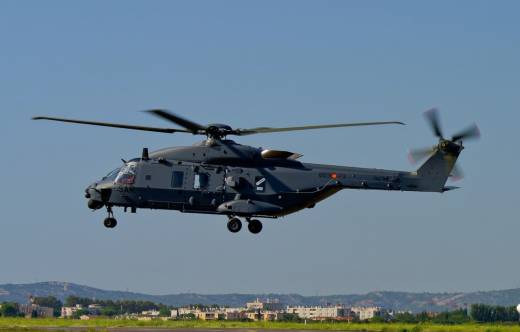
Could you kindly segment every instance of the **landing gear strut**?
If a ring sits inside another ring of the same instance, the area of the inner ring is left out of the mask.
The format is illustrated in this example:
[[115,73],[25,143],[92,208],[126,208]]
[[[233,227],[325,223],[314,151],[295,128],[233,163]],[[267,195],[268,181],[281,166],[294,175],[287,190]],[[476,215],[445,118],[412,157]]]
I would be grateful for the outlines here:
[[242,226],[241,220],[235,217],[231,217],[233,218],[230,218],[227,224],[227,227],[230,232],[235,233],[239,232],[241,230]]
[[110,206],[107,206],[107,209],[108,217],[104,219],[104,226],[107,228],[115,228],[117,225],[117,221],[114,217],[112,209]]

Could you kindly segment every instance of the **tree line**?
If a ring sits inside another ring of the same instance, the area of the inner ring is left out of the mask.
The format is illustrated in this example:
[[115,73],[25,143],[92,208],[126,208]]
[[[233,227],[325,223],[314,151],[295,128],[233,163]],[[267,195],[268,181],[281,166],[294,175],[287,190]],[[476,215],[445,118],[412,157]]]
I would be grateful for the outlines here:
[[376,317],[371,321],[379,321],[390,320],[394,322],[411,323],[455,324],[461,324],[470,322],[485,323],[495,323],[518,322],[520,318],[516,306],[502,306],[479,304],[473,304],[467,309],[460,309],[433,314],[425,312],[415,314],[407,312],[405,313],[399,313],[390,318],[384,317]]
[[[148,311],[152,310],[159,311],[160,316],[170,316],[171,307],[163,304],[159,304],[149,301],[123,300],[98,300],[73,296],[69,296],[65,302],[65,306],[70,307],[80,305],[86,308],[90,305],[95,304],[100,306],[100,314],[103,316],[113,316],[121,314],[126,314],[139,313],[143,311]],[[88,313],[79,311],[79,315]]]
[[[386,321],[406,323],[462,324],[468,322],[489,323],[512,322],[519,322],[520,319],[519,314],[515,306],[500,306],[481,304],[473,304],[467,309],[459,309],[435,314],[424,312],[416,314],[407,312],[403,313],[399,313],[392,316],[384,316],[374,317],[370,322],[382,322]],[[88,305],[96,304],[100,306],[98,314],[102,316],[106,316],[111,317],[122,314],[133,314],[151,310],[159,311],[160,316],[166,317],[170,316],[170,312],[174,307],[147,301],[123,300],[97,300],[88,298],[73,296],[69,296],[64,303],[52,296],[45,297],[35,297],[32,299],[33,303],[45,307],[53,308],[54,317],[60,317],[62,306],[72,307],[80,304],[84,309],[76,312],[76,318],[89,314]],[[15,317],[24,316],[20,312],[18,304],[13,302],[3,302],[0,308],[0,317]],[[193,308],[202,309],[218,308],[218,305],[207,305],[198,304],[190,306]],[[299,317],[293,315],[289,315],[282,320],[295,321],[300,321]],[[185,319],[191,318],[195,319],[194,315],[193,317],[185,317]]]
[[516,306],[503,307],[505,306],[496,306],[481,304],[475,304],[471,306],[470,314],[473,320],[477,322],[487,323],[488,322],[518,322],[520,318]]

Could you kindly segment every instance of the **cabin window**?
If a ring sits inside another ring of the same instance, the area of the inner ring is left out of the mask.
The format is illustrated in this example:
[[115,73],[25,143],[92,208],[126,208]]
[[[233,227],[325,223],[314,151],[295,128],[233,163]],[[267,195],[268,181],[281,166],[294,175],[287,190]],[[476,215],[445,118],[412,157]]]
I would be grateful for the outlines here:
[[195,173],[194,178],[193,188],[196,189],[201,189],[207,187],[209,181],[209,177],[207,174],[201,173]]
[[182,188],[183,186],[184,172],[180,171],[173,171],[171,185],[174,188]]

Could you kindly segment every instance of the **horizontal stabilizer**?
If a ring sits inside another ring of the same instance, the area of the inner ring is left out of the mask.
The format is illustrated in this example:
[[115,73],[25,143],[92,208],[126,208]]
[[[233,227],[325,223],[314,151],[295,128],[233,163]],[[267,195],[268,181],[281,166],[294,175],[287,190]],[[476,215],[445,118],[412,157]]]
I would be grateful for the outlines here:
[[453,190],[460,189],[460,187],[454,186],[445,186],[442,191],[444,192]]

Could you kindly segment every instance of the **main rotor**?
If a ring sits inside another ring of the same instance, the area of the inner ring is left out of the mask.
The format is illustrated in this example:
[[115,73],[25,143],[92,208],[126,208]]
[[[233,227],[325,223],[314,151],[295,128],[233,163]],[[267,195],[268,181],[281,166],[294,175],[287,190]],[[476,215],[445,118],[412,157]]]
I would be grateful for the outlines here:
[[158,109],[144,111],[150,114],[175,124],[183,128],[164,128],[104,122],[79,120],[53,117],[41,116],[33,117],[32,120],[47,120],[71,123],[92,125],[154,132],[169,133],[190,133],[194,135],[205,135],[209,139],[217,139],[219,140],[231,135],[238,136],[243,136],[255,134],[296,131],[318,129],[346,127],[366,126],[396,124],[404,126],[404,123],[397,121],[365,122],[346,123],[322,125],[315,125],[292,127],[283,127],[279,128],[269,127],[260,127],[245,129],[235,129],[226,124],[216,124],[202,125],[177,115],[166,110]]

